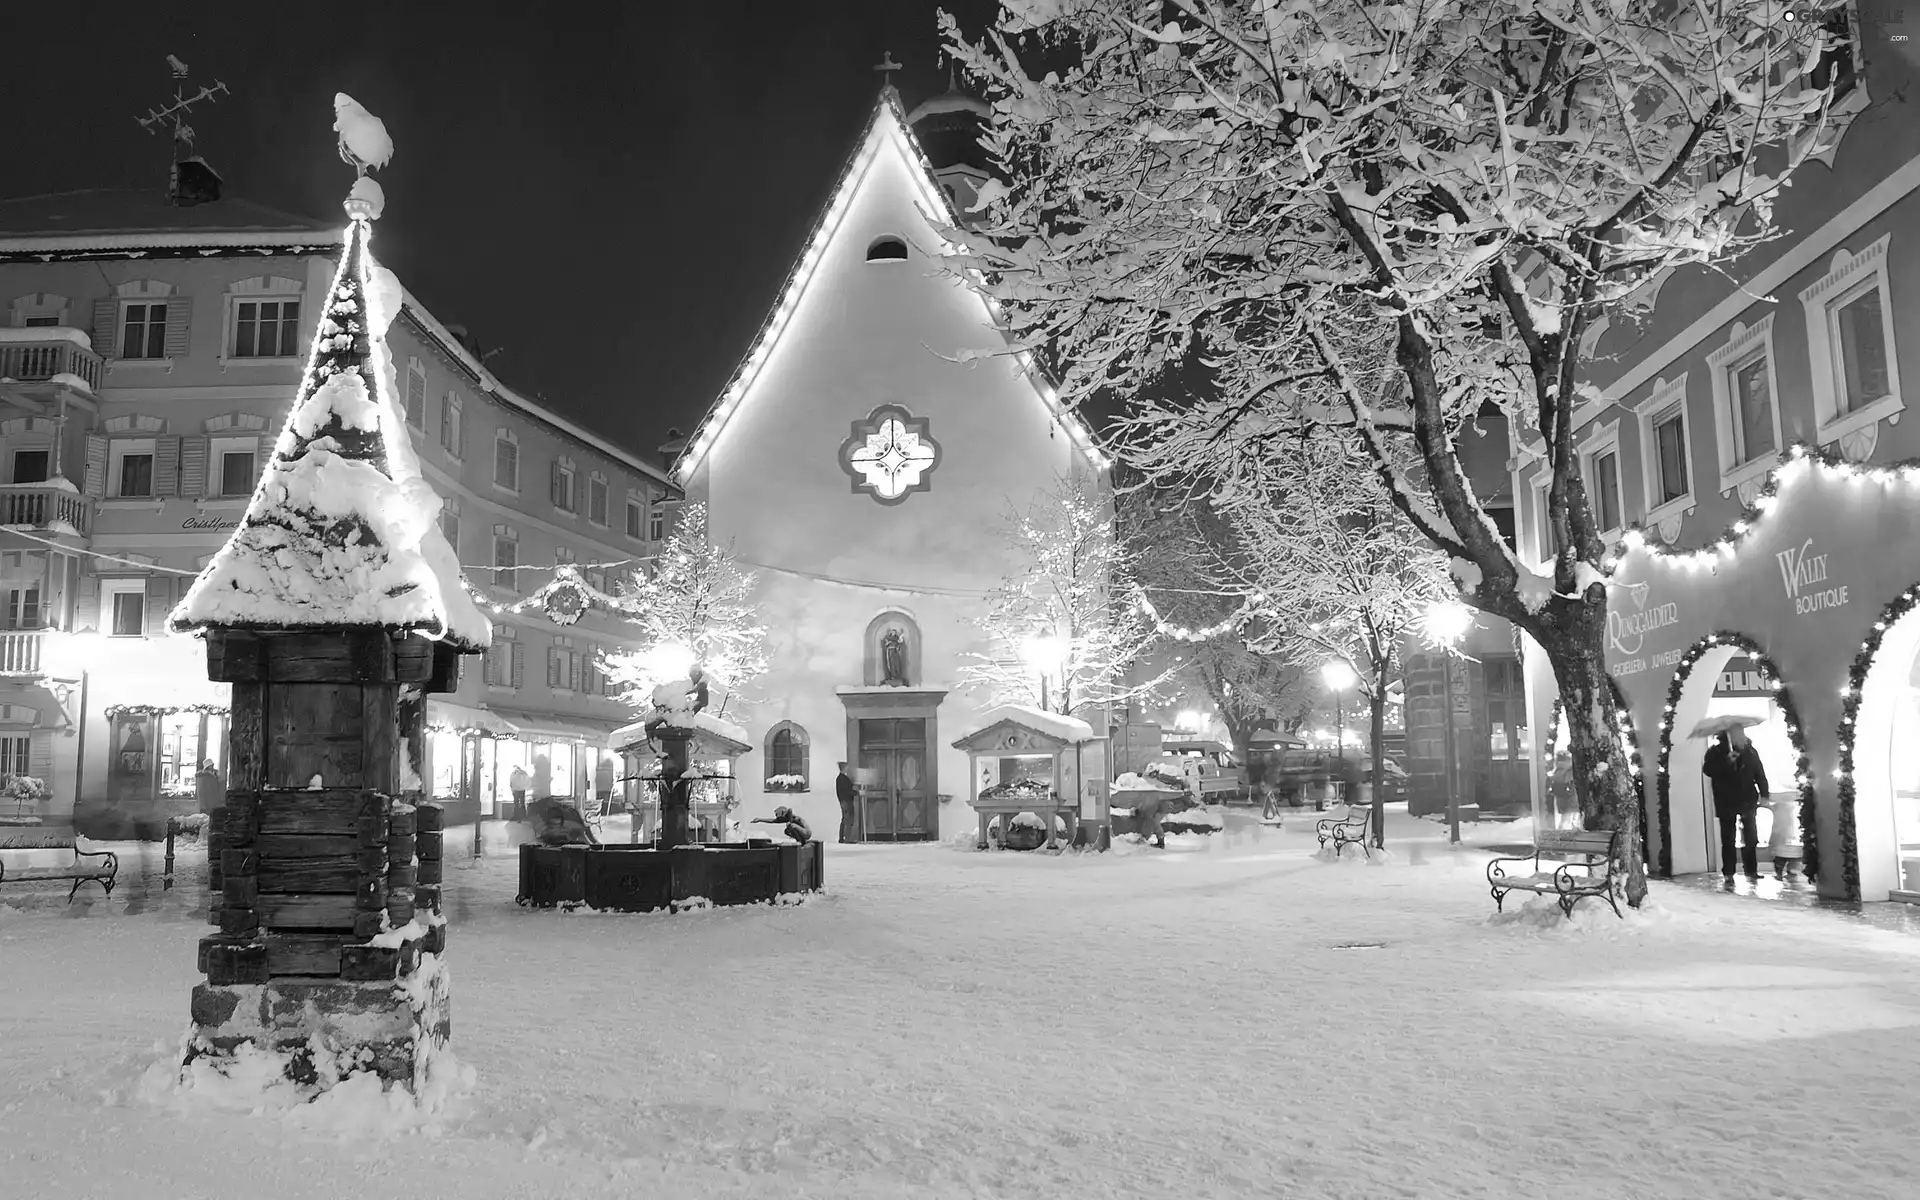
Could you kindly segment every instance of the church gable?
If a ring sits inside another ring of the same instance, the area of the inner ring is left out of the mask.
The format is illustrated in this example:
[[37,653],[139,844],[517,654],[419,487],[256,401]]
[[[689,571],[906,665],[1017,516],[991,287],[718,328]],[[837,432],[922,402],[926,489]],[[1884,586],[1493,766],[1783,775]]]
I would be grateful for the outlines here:
[[[1040,437],[1060,440],[1097,471],[1106,464],[1081,421],[1059,408],[1051,388],[1023,363],[1005,355],[965,364],[949,361],[963,351],[979,351],[1004,345],[989,302],[940,272],[938,256],[948,249],[935,225],[957,226],[958,218],[920,151],[892,90],[884,94],[756,341],[697,431],[677,471],[683,485],[716,466],[722,444],[739,439],[766,439],[818,458],[813,421],[832,423],[837,460],[824,464],[843,480],[839,487],[891,506],[937,484],[942,468],[938,406],[990,404],[1007,409],[1009,428],[1035,428]],[[826,386],[817,365],[823,357],[836,361],[841,378]],[[858,412],[847,412],[847,400],[862,397]],[[956,371],[969,377],[957,388]]]

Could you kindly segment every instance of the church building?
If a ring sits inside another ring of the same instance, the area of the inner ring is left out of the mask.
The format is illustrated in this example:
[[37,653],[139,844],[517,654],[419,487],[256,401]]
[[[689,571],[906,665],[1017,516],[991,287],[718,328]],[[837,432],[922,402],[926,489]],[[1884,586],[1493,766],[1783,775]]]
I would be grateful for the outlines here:
[[979,728],[995,698],[959,685],[969,655],[1012,657],[977,628],[992,589],[1022,566],[1008,540],[1008,516],[1070,480],[1104,488],[1107,463],[1078,418],[1061,408],[1043,377],[1011,353],[989,302],[944,270],[942,229],[958,228],[987,174],[975,138],[989,109],[954,91],[907,112],[893,87],[886,87],[757,338],[676,466],[688,502],[707,504],[710,536],[756,576],[760,617],[768,629],[769,670],[729,701],[724,717],[744,727],[756,749],[738,764],[742,816],[789,804],[825,839],[837,828],[836,762],[849,761],[861,792],[858,838],[873,842],[973,837],[966,758],[952,743]]

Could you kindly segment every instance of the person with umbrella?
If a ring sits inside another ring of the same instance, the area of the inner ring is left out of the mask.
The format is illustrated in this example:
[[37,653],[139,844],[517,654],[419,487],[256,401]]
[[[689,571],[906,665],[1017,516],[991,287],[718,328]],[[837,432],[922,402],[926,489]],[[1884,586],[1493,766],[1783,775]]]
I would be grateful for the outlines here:
[[1695,736],[1716,736],[1715,744],[1708,749],[1701,768],[1711,783],[1720,834],[1722,875],[1730,881],[1734,874],[1735,833],[1738,825],[1741,866],[1749,880],[1758,880],[1756,818],[1758,803],[1771,791],[1760,756],[1745,732],[1746,725],[1762,723],[1758,718],[1728,717],[1711,719],[1695,731]]

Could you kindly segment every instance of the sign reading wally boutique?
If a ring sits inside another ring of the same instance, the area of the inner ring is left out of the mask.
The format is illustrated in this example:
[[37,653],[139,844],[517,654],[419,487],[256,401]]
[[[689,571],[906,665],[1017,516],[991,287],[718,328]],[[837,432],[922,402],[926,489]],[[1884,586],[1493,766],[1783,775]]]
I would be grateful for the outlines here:
[[[1920,580],[1920,497],[1909,483],[1859,477],[1853,467],[1823,464],[1807,457],[1785,463],[1769,508],[1731,538],[1676,554],[1649,544],[1629,547],[1618,564],[1609,593],[1606,662],[1629,707],[1645,761],[1651,848],[1675,873],[1704,869],[1710,817],[1681,809],[1701,806],[1698,766],[1706,742],[1687,737],[1712,699],[1776,695],[1774,681],[1789,695],[1811,763],[1817,824],[1818,882],[1822,893],[1884,900],[1897,882],[1898,840],[1893,829],[1895,774],[1906,781],[1898,786],[1920,791],[1920,745],[1914,748],[1913,772],[1889,771],[1885,739],[1868,753],[1868,701],[1890,710],[1896,703],[1867,697],[1850,732],[1858,762],[1844,810],[1840,780],[1843,690],[1850,686],[1850,669],[1871,634],[1886,654],[1912,658],[1920,642],[1888,633],[1887,606]],[[1656,793],[1660,756],[1668,758],[1672,811],[1660,813]],[[1679,541],[1692,548],[1709,534],[1689,517]],[[1776,781],[1776,795],[1792,792],[1793,782]],[[1661,729],[1670,698],[1676,704],[1667,728]],[[1904,661],[1897,674],[1903,685],[1912,664]]]

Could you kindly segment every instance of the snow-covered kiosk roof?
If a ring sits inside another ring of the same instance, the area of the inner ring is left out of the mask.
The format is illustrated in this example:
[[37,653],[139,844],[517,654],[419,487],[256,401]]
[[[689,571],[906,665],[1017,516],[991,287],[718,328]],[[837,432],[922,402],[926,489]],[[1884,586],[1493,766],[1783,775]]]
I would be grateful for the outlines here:
[[370,224],[382,204],[371,179],[362,178],[347,204],[351,225],[294,404],[240,524],[169,617],[174,631],[372,626],[444,640],[461,652],[484,649],[492,630],[467,590],[456,556],[438,526],[442,501],[423,477],[395,401],[394,365],[384,337],[405,296],[396,278],[370,256]]
[[[749,752],[753,748],[744,730],[739,726],[703,711],[689,714],[675,714],[667,722],[673,727],[691,730],[694,735],[689,750],[690,757],[706,759],[732,759]],[[644,752],[647,748],[648,739],[644,719],[616,729],[610,737],[610,744],[621,753]]]
[[972,753],[997,751],[1012,754],[1044,754],[1097,740],[1092,727],[1084,720],[1023,705],[1001,705],[980,715],[980,728],[953,742],[955,748]]

